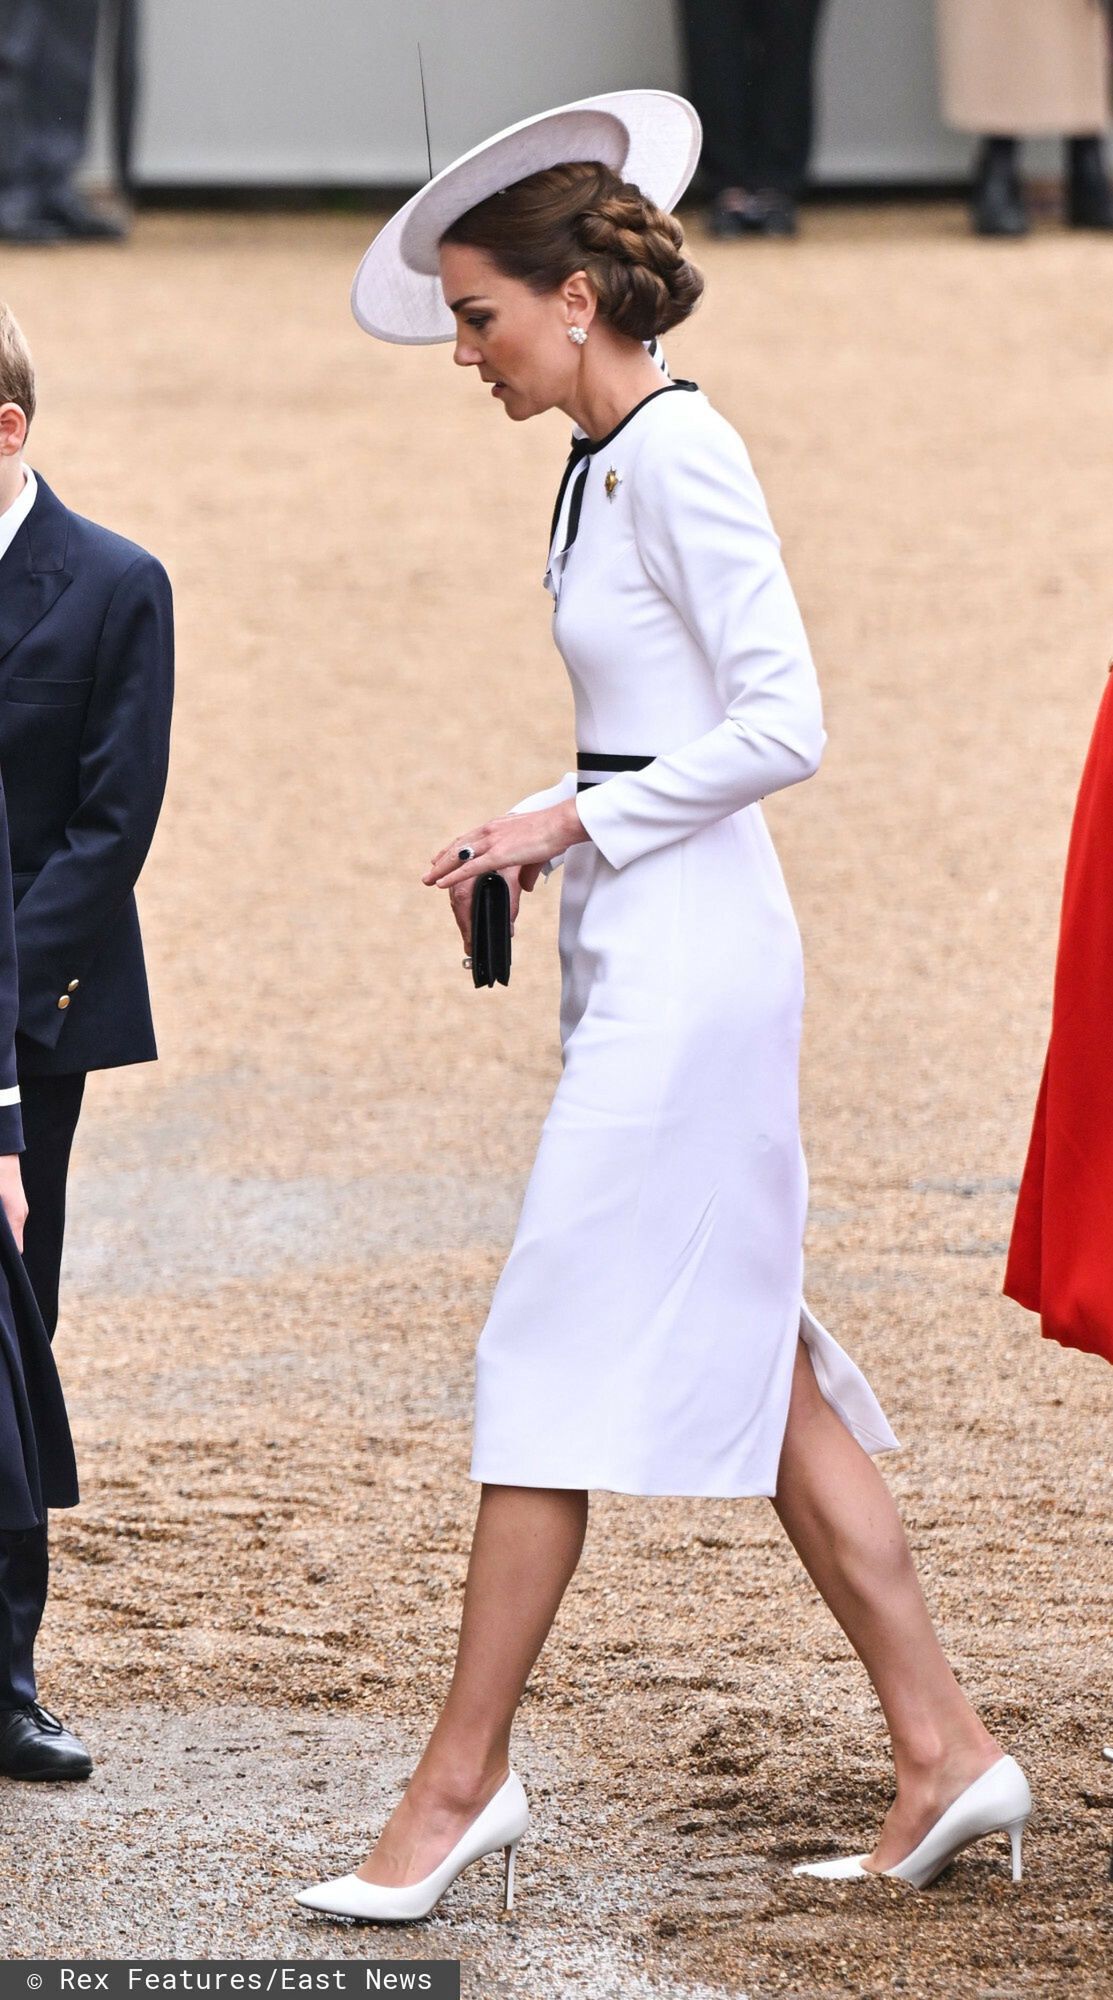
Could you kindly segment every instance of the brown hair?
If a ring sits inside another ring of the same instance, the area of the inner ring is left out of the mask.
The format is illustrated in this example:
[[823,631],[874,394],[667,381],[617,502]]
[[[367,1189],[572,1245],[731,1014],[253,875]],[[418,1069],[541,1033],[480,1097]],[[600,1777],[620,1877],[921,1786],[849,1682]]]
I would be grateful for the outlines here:
[[23,410],[29,426],[35,413],[36,403],[34,370],[29,350],[18,323],[8,307],[0,300],[0,404],[13,403]]
[[573,272],[583,269],[595,289],[602,317],[619,332],[643,341],[671,329],[691,314],[703,291],[702,275],[683,255],[683,231],[674,217],[656,206],[637,187],[600,162],[576,162],[533,173],[473,207],[448,228],[440,240],[486,251],[502,274],[523,281],[539,294],[556,290]]

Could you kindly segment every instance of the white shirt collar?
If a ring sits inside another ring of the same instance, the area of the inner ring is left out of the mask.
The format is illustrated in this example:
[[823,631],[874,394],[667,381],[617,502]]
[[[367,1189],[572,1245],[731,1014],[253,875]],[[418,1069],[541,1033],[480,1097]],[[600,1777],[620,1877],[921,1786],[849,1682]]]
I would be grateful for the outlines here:
[[23,488],[15,500],[0,516],[0,559],[1,561],[34,506],[38,490],[35,476],[30,466],[24,466],[25,478]]

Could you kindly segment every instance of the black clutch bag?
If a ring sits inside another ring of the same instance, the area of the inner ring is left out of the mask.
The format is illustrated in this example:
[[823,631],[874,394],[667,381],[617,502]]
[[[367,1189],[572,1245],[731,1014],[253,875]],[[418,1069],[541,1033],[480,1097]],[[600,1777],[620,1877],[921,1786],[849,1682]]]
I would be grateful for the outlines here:
[[508,985],[511,961],[511,902],[509,885],[499,872],[488,872],[476,878],[471,917],[471,951],[473,982],[476,987],[493,985],[497,982]]

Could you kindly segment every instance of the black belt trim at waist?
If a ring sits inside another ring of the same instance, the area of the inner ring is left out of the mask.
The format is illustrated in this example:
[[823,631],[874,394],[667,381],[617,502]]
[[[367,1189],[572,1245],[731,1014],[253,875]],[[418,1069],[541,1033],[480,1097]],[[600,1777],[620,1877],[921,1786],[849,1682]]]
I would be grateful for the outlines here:
[[640,769],[655,761],[655,756],[645,756],[588,752],[577,752],[577,768],[581,771],[606,770],[611,772]]
[[595,777],[581,777],[577,784],[577,792],[602,781],[602,777],[614,775],[620,772],[642,769],[654,761],[654,757],[622,754],[609,755],[595,752],[577,752],[577,767],[580,772],[592,772],[602,774]]

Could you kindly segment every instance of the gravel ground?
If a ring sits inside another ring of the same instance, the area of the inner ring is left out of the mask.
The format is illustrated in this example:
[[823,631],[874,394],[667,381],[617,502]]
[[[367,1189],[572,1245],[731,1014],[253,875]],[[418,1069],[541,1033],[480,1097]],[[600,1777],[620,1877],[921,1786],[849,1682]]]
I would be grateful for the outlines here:
[[557,1073],[556,877],[526,901],[510,990],[472,991],[444,902],[418,880],[433,847],[568,767],[571,706],[538,579],[566,421],[510,427],[440,350],[389,350],[362,339],[346,317],[346,284],[369,231],[362,217],[147,217],[128,249],[11,256],[2,284],[35,344],[43,396],[32,461],[71,503],[154,546],[176,580],[182,667],[171,794],[142,895],[163,1056],[157,1067],[94,1078],[78,1143],[60,1355],[81,1450],[83,1506],[56,1519],[56,1579],[40,1651],[43,1696],[83,1730],[98,1760],[87,1788],[0,1788],[0,1939],[7,1954],[460,1955],[469,1993],[672,2000],[890,1994],[996,2000],[1107,1995],[1113,1772],[1098,1757],[1109,1730],[1108,1369],[1046,1345],[999,1285],[1046,1029],[1057,903],[1071,804],[1113,637],[1107,312],[1113,245],[1044,228],[1023,247],[970,241],[957,207],[819,212],[798,246],[697,244],[710,293],[669,351],[746,434],[780,528],[821,667],[831,744],[819,777],[769,809],[806,938],[810,988],[803,1099],[812,1184],[808,1296],[873,1379],[905,1446],[887,1465],[961,1679],[1030,1771],[1037,1797],[1021,1889],[1009,1885],[1004,1841],[973,1851],[929,1895],[795,1882],[795,1857],[867,1841],[887,1801],[886,1740],[866,1683],[762,1503],[596,1496],[585,1557],[524,1701],[515,1754],[535,1807],[513,1920],[499,1922],[495,1864],[469,1871],[425,1927],[363,1933],[301,1916],[288,1890],[354,1863],[395,1799],[445,1687],[477,1489],[467,1480],[473,1351]]

